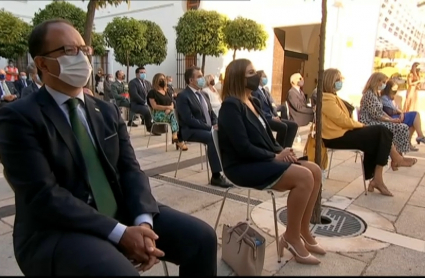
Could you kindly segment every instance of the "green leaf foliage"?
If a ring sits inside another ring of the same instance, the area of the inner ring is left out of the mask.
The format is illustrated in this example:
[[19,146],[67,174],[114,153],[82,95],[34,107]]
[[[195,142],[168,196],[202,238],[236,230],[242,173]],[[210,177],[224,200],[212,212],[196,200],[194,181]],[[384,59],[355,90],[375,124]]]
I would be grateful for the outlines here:
[[[37,25],[47,20],[55,19],[60,18],[67,20],[83,35],[84,33],[84,28],[86,17],[86,12],[80,8],[71,3],[63,1],[55,1],[43,7],[45,9],[39,9],[39,11],[35,13],[32,21],[33,25]],[[106,51],[104,40],[102,40],[100,36],[94,32],[92,32],[92,45],[95,50],[96,56],[99,53],[105,53]]]
[[179,20],[175,28],[177,36],[176,41],[176,48],[178,52],[186,55],[201,54],[199,55],[213,56],[217,57],[226,53],[227,49],[224,40],[224,35],[223,30],[226,25],[227,18],[215,11],[197,10],[189,10]]
[[105,27],[104,33],[107,45],[114,49],[115,57],[116,61],[123,65],[132,66],[137,65],[134,60],[130,60],[131,55],[132,51],[136,52],[140,52],[146,46],[147,42],[145,36],[146,29],[147,27],[139,21],[135,19],[126,17],[116,17]]
[[224,40],[228,48],[234,50],[242,50],[244,49],[249,51],[254,50],[262,50],[266,48],[266,44],[268,37],[268,35],[263,26],[257,23],[253,20],[241,17],[237,17],[226,25],[224,29]]
[[142,66],[152,64],[159,65],[166,59],[167,53],[167,45],[168,41],[159,25],[151,21],[145,20],[141,20],[140,23],[145,26],[146,30],[144,34],[144,38],[147,43],[140,51],[131,51],[130,59],[134,65]]
[[27,53],[28,51],[28,37],[31,29],[29,24],[19,18],[15,16],[11,13],[0,9],[0,26],[3,26],[0,29],[0,57],[8,59],[15,59]]
[[94,55],[98,56],[102,56],[106,54],[105,41],[104,35],[101,33],[97,33],[93,32],[92,35],[92,44],[94,52]]

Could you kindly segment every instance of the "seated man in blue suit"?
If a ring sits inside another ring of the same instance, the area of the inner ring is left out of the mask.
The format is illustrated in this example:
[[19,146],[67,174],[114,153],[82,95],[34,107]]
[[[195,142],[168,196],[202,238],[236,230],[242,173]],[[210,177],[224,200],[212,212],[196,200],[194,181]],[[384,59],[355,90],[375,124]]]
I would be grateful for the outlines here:
[[219,173],[222,171],[218,156],[213,142],[211,133],[212,127],[217,128],[217,117],[213,111],[207,94],[201,91],[205,84],[205,80],[200,68],[196,67],[192,67],[187,69],[184,76],[187,87],[177,95],[176,102],[176,108],[182,139],[186,141],[203,143],[207,145],[208,158],[212,174],[210,185],[226,188],[233,186]]
[[257,90],[252,92],[252,96],[260,100],[263,114],[272,130],[277,132],[276,141],[284,148],[291,147],[297,134],[298,126],[295,122],[279,118],[276,110],[276,106],[268,90],[266,90],[264,86],[267,84],[268,80],[265,71],[261,70],[256,73],[261,76],[260,82],[259,86]]

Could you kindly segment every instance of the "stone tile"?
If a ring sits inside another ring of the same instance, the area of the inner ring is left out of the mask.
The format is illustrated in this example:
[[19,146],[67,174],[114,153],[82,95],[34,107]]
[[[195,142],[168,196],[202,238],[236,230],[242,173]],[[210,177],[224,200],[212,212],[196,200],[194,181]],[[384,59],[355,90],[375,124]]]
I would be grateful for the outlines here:
[[425,167],[424,167],[421,165],[417,164],[411,167],[399,167],[397,171],[392,171],[391,167],[388,169],[387,169],[386,173],[391,173],[399,175],[406,177],[416,177],[421,178],[424,176],[425,172]]
[[397,233],[402,234],[415,238],[425,240],[425,223],[423,220],[425,213],[425,208],[407,205],[406,205],[395,224],[396,230],[397,228]]
[[[250,192],[250,196],[251,198],[256,200],[267,201],[272,199],[271,194],[266,191],[257,190],[251,189]],[[230,192],[246,197],[248,196],[248,189],[239,188],[232,191]],[[289,193],[289,191],[284,192],[280,192],[274,191],[275,197],[276,198],[280,198],[288,195]]]
[[368,226],[376,228],[394,232],[396,230],[395,229],[392,223],[387,219],[379,214],[372,211],[368,209],[354,205],[351,205],[345,210],[352,213],[358,216],[364,220],[367,224]]
[[10,233],[0,236],[0,247],[1,245],[0,251],[1,249],[0,256],[0,276],[23,276],[23,275],[16,261],[14,254],[12,239],[12,233]]
[[425,241],[409,237],[394,233],[371,227],[369,227],[364,234],[364,236],[370,238],[389,243],[395,245],[414,250],[422,252],[425,252]]
[[164,181],[159,180],[154,178],[149,178],[149,182],[152,189],[153,188],[164,184]]
[[415,190],[419,183],[421,178],[407,175],[395,174],[398,172],[392,172],[390,173],[385,173],[384,176],[384,181],[389,190],[395,195],[399,192],[407,192],[411,193]]
[[1,180],[0,178],[0,200],[8,199],[14,197],[14,193],[12,189],[11,189],[9,185],[3,177]]
[[372,262],[367,268],[364,274],[366,276],[423,276],[425,272],[425,253],[415,251],[404,248],[397,246],[389,246],[391,247],[378,251],[376,257]]
[[329,253],[325,256],[320,258],[322,262],[320,265],[312,266],[308,266],[296,263],[293,259],[289,262],[280,270],[276,276],[359,276],[362,272],[366,265],[364,262],[334,253]]
[[195,171],[185,168],[177,170],[177,174],[175,178],[175,170],[173,171],[162,174],[162,175],[167,176],[172,178],[183,179],[192,175],[199,173],[200,172]]
[[412,193],[406,192],[395,192],[393,197],[384,196],[376,192],[374,193],[370,193],[366,196],[362,195],[352,203],[356,204],[355,205],[367,208],[376,212],[381,212],[397,216],[401,211],[407,202],[411,194]]
[[4,222],[3,223],[0,219],[0,235],[2,235],[12,232],[13,228],[9,225]]
[[[354,162],[355,153],[353,151],[349,151],[341,150],[339,151],[334,151],[333,155],[333,159],[335,159],[344,160],[344,161],[352,158]],[[328,154],[330,159],[330,157],[331,153],[329,152]]]
[[322,197],[326,198],[330,198],[331,197],[344,188],[349,184],[346,182],[328,179],[325,179],[323,186]]
[[[345,160],[343,159],[338,159],[334,157],[332,160],[331,167],[331,169],[335,168],[337,166],[342,164]],[[330,160],[330,157],[329,158]]]
[[363,236],[358,236],[356,237],[348,237],[344,238],[340,237],[339,238],[323,237],[316,237],[316,239],[321,246],[328,252],[340,252],[361,253],[375,251],[389,246],[389,243],[382,242],[372,239],[367,238]]
[[398,216],[396,216],[380,212],[379,214],[381,215],[393,223],[397,220]]
[[15,204],[15,200],[14,196],[12,197],[10,197],[2,199],[0,195],[0,208],[6,206],[10,205],[14,205]]
[[289,251],[285,250],[283,258],[281,258],[281,262],[279,263],[278,264],[278,259],[276,243],[274,242],[269,244],[266,248],[265,253],[264,270],[270,273],[275,273],[281,269],[287,262],[291,260],[293,256],[292,255]]
[[347,252],[338,253],[338,254],[362,261],[368,264],[369,263],[373,260],[376,255],[377,251],[372,251],[374,252],[355,253]]
[[15,216],[16,215],[11,215],[13,216],[6,217],[1,219],[1,221],[2,221],[7,224],[13,227],[14,226]]
[[183,188],[166,184],[152,189],[153,194],[157,200],[164,204],[183,212],[188,213],[192,213],[198,211],[215,203],[222,199],[222,197],[214,195],[208,194],[198,191]]
[[363,177],[361,174],[359,177],[354,180],[341,190],[337,192],[337,195],[342,196],[344,196],[350,198],[355,199],[361,195],[365,193]]
[[[202,172],[191,175],[184,178],[181,178],[181,180],[189,182],[194,184],[201,185],[208,185],[210,181],[208,177],[207,176],[207,172],[204,167],[204,169]],[[218,189],[220,189],[217,187],[213,187]]]
[[410,205],[421,207],[425,207],[425,187],[423,186],[418,186],[412,195],[408,203]]
[[362,173],[360,166],[357,170],[357,168],[345,167],[338,165],[330,171],[329,179],[332,180],[340,181],[350,183],[363,174]]
[[[261,208],[257,208],[257,207],[251,211],[251,218],[257,227],[272,237],[275,237],[275,233],[274,218],[273,210],[268,210]],[[278,231],[278,235],[280,235],[284,233],[286,229],[286,227],[278,221],[277,220]]]
[[329,206],[337,208],[344,210],[349,206],[351,205],[351,204],[354,200],[349,198],[336,195],[335,195],[323,203],[323,205]]
[[[222,232],[223,228],[223,224],[231,225],[235,225],[239,222],[246,220],[246,204],[227,199],[225,203],[219,223],[216,231],[219,244],[221,244]],[[205,208],[192,214],[192,215],[201,219],[209,224],[214,227],[218,214],[222,202],[218,202]],[[254,228],[261,234],[266,238],[266,243],[270,243],[274,241],[274,239],[265,233],[255,225],[251,226]]]

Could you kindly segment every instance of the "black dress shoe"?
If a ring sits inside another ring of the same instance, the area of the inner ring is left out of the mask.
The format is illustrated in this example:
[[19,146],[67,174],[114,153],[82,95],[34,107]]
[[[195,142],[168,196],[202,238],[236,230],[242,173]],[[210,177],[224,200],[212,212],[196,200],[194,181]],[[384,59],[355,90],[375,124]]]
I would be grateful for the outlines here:
[[226,178],[221,175],[219,176],[221,177],[214,178],[216,177],[212,177],[210,181],[210,183],[211,185],[220,187],[225,188],[229,188],[234,186],[226,180]]
[[137,127],[138,125],[133,122],[129,122],[128,121],[127,126],[131,127],[129,126],[133,127]]

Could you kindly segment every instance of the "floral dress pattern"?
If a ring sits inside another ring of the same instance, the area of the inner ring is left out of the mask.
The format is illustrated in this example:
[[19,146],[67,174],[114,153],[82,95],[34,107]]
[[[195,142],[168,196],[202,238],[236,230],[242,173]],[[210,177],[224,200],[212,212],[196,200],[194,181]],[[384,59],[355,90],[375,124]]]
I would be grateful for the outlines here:
[[409,128],[407,124],[401,123],[384,122],[380,120],[381,117],[386,116],[385,112],[383,110],[383,105],[379,98],[376,94],[371,91],[368,91],[363,95],[361,100],[360,105],[359,121],[367,125],[382,125],[388,128],[393,134],[393,142],[398,152],[403,153],[410,151],[409,134]]

